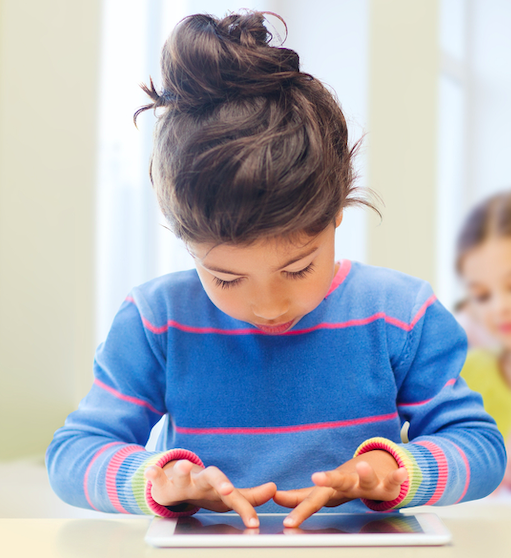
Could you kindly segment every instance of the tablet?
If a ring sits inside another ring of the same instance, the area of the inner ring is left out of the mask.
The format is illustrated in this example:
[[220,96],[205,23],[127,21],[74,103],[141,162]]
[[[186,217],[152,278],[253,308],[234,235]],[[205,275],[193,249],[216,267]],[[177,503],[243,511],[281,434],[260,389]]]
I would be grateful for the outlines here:
[[161,547],[283,547],[389,546],[444,545],[451,541],[451,534],[435,514],[427,513],[408,515],[394,513],[366,513],[360,514],[318,513],[309,518],[298,528],[285,528],[282,523],[287,514],[283,513],[259,514],[260,527],[253,529],[246,528],[237,514],[199,513],[193,516],[174,519],[154,517],[144,540],[152,546]]

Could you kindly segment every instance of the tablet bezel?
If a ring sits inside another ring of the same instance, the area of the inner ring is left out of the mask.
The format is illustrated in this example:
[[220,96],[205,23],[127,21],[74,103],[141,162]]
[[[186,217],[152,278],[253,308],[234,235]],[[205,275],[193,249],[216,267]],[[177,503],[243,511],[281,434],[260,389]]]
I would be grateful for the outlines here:
[[[412,516],[416,518],[424,533],[379,533],[317,534],[312,535],[294,534],[287,528],[285,534],[251,534],[249,529],[246,533],[224,535],[220,534],[209,535],[205,534],[195,535],[174,534],[178,519],[154,517],[146,534],[145,541],[155,547],[202,548],[243,547],[332,547],[355,546],[438,546],[447,544],[451,541],[452,535],[438,517],[432,513],[404,514],[405,517]],[[268,513],[258,515],[263,521],[265,516],[281,516],[283,521],[287,514],[283,513]],[[209,517],[218,516],[219,521],[228,514],[202,513],[197,516],[203,515]],[[348,514],[317,513],[314,517],[341,515]],[[389,514],[373,514],[381,517]]]

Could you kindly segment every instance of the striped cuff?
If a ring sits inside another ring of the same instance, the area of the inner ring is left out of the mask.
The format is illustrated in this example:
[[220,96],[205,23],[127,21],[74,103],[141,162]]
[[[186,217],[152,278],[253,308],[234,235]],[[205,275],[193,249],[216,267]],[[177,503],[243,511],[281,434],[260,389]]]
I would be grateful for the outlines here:
[[[148,508],[155,514],[164,517],[173,518],[183,516],[191,516],[201,508],[197,507],[188,507],[186,510],[178,511],[175,506],[170,507],[164,506],[156,502],[151,495],[152,483],[144,477],[145,481],[145,498]],[[179,449],[174,449],[158,455],[156,461],[149,460],[145,465],[144,471],[150,466],[164,467],[164,465],[172,461],[185,459],[204,468],[204,464],[198,456],[189,450]]]
[[376,437],[367,440],[359,446],[354,455],[356,457],[365,453],[376,450],[382,450],[386,451],[392,455],[400,468],[403,467],[407,470],[408,478],[400,487],[400,492],[397,498],[391,501],[381,501],[361,499],[364,504],[373,511],[386,511],[399,508],[407,504],[411,500],[422,480],[422,476],[415,460],[409,452],[397,444],[385,438]]

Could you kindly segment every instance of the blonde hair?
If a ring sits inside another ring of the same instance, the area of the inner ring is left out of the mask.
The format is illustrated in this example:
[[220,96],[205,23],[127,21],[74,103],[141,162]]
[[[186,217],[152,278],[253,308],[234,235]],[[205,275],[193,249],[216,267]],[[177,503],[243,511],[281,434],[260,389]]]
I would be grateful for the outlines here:
[[469,251],[492,237],[511,237],[511,190],[507,190],[496,194],[486,199],[480,203],[470,212],[463,225],[459,234],[457,244],[456,269],[460,273],[463,258]]

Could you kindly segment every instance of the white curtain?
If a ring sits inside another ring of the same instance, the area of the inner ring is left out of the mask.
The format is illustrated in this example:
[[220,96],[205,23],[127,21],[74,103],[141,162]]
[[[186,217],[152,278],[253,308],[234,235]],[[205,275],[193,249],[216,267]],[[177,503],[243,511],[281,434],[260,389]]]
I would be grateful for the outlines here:
[[164,273],[193,266],[189,256],[180,243],[164,227],[164,220],[157,207],[148,175],[148,168],[154,115],[148,111],[138,118],[138,130],[133,123],[132,116],[137,108],[148,102],[138,84],[147,83],[150,75],[159,84],[159,55],[166,34],[184,14],[184,2],[156,0],[104,0],[103,12],[102,50],[99,119],[99,143],[97,203],[97,239],[96,243],[97,263],[97,342],[102,341],[108,332],[112,319],[121,303],[132,287]]

